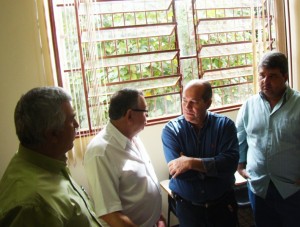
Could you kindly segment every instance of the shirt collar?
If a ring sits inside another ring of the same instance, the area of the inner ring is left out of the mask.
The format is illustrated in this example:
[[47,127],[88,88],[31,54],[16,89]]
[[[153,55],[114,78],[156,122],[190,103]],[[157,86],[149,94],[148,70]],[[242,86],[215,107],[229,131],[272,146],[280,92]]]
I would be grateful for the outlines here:
[[112,134],[113,136],[123,149],[125,149],[127,145],[131,143],[131,141],[118,130],[113,124],[109,121],[106,127],[109,132],[111,132],[111,136]]
[[[202,129],[206,128],[208,124],[210,117],[211,113],[212,112],[208,111],[207,112],[203,125]],[[183,116],[182,114],[183,120],[184,118],[187,123],[188,123],[191,128],[194,128],[194,125],[185,119],[184,114]]]
[[67,166],[65,162],[54,159],[34,151],[27,148],[20,144],[19,147],[19,149],[17,155],[26,160],[41,168],[48,170],[48,171],[57,173],[63,170],[66,170],[66,166]]
[[[292,95],[292,90],[287,84],[285,91],[282,96],[279,102],[281,102],[282,99],[282,104],[286,103]],[[265,96],[261,90],[259,93],[260,97],[264,100],[266,100]]]

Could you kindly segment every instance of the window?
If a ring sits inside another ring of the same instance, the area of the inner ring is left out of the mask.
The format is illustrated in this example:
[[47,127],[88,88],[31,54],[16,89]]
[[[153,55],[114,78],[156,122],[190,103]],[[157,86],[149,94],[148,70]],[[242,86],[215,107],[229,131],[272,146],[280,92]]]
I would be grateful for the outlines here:
[[196,36],[199,66],[199,76],[208,79],[212,83],[214,97],[212,106],[215,108],[223,108],[242,103],[247,98],[255,92],[255,83],[256,72],[255,68],[257,62],[260,58],[261,54],[267,50],[274,49],[276,44],[274,38],[275,37],[273,11],[274,6],[268,5],[273,1],[250,1],[246,0],[238,1],[214,1],[210,0],[204,1],[198,0],[195,4],[194,14],[195,16]]
[[230,1],[212,0],[165,0],[87,1],[49,0],[50,11],[59,86],[65,87],[71,92],[80,124],[80,132],[90,134],[98,131],[107,121],[110,96],[117,90],[124,87],[133,87],[143,90],[149,108],[149,118],[148,122],[152,123],[172,118],[181,114],[181,88],[188,81],[195,78],[205,78],[212,83],[214,95],[211,109],[217,111],[235,108],[241,104],[244,100],[255,92],[256,64],[261,54],[265,51],[276,47],[273,11],[274,7],[271,0],[257,1],[234,0]]

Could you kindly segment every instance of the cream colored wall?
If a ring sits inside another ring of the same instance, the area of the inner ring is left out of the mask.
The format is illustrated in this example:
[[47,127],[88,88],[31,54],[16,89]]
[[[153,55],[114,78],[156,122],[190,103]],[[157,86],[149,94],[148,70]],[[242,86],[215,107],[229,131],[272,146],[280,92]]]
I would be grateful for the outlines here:
[[0,51],[0,103],[1,107],[0,122],[1,127],[0,134],[0,177],[2,177],[4,171],[10,159],[17,149],[18,143],[14,128],[13,117],[14,109],[17,101],[24,92],[36,86],[51,84],[51,73],[46,73],[43,61],[42,54],[44,50],[41,49],[38,26],[36,22],[35,0],[11,0],[7,1],[1,0],[0,3]]
[[291,41],[291,47],[290,60],[292,63],[292,69],[291,69],[293,77],[293,88],[299,91],[300,91],[300,47],[299,43],[300,33],[300,25],[299,20],[300,22],[300,16],[299,12],[300,8],[300,1],[298,0],[284,0],[289,3],[290,8],[289,8],[291,15],[290,20],[291,22],[290,27],[291,33],[292,33],[290,37]]
[[[8,163],[18,146],[18,141],[14,131],[13,114],[15,105],[21,94],[36,86],[49,85],[55,84],[53,83],[48,46],[46,45],[47,39],[45,22],[43,18],[44,11],[41,0],[6,0],[8,1],[0,0],[0,26],[1,30],[0,41],[0,101],[1,108],[0,121],[1,128],[0,135],[0,179]],[[164,179],[168,177],[167,167],[163,156],[160,135],[163,125],[156,125],[146,128],[140,135],[150,155],[159,180]],[[292,23],[291,27],[292,31],[292,46],[294,46],[292,56],[294,75],[300,75],[299,69],[300,61],[299,55],[300,49],[297,44],[300,36],[299,21],[299,17],[296,13],[292,15]],[[79,160],[75,166],[70,166],[74,178],[81,184],[86,186],[86,182],[81,163]],[[296,12],[300,10],[299,0],[290,0],[291,12]],[[296,88],[300,89],[300,81],[295,78]],[[236,112],[227,114],[230,118],[235,119]],[[166,199],[164,196],[164,214],[166,211]],[[35,12],[37,7],[38,13]]]

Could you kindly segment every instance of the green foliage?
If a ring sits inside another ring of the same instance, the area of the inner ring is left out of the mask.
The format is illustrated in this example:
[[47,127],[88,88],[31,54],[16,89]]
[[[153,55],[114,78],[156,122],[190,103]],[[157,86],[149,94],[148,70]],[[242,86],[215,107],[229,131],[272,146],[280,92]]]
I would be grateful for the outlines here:
[[112,27],[113,25],[113,19],[112,21],[113,17],[112,14],[106,14],[102,15],[102,26],[105,27]]
[[137,22],[136,23],[137,25],[142,24],[146,24],[146,19],[145,12],[140,12],[136,13],[136,20]]
[[205,71],[206,70],[210,70],[212,68],[210,60],[210,58],[202,58],[201,61],[202,70]]
[[124,18],[125,24],[126,26],[135,25],[135,17],[134,13],[126,13],[124,14],[125,16],[125,20]]
[[103,47],[104,47],[104,51],[105,55],[103,56],[109,56],[114,55],[114,54],[116,51],[116,47],[114,42],[112,41],[105,41]]
[[118,67],[108,67],[108,71],[107,69],[108,75],[108,79],[109,83],[118,82],[119,80]]
[[221,18],[225,17],[225,10],[223,9],[217,9],[216,12],[216,18]]
[[113,24],[114,28],[116,26],[124,26],[125,22],[124,24],[125,21],[122,13],[118,13],[120,14],[113,14]]
[[129,66],[121,66],[119,71],[120,75],[120,81],[129,81],[127,80],[132,79],[128,76],[129,74]]
[[[94,69],[85,69],[85,75],[81,74],[81,63],[80,54],[74,9],[70,6],[70,10],[63,11],[63,24],[64,30],[73,31],[64,42],[65,54],[64,71],[65,69],[64,84],[68,85],[72,95],[75,100],[74,105],[82,128],[88,128],[87,110],[90,112],[92,128],[99,127],[100,122],[106,122],[108,118],[108,107],[111,94],[125,86],[136,87],[143,90],[148,105],[150,118],[164,117],[170,115],[181,113],[180,94],[181,85],[208,72],[212,72],[230,68],[236,68],[253,64],[253,53],[225,54],[221,56],[205,57],[196,57],[178,62],[176,55],[174,59],[162,60],[156,59],[150,62],[136,63],[131,65],[121,62],[110,67],[102,67]],[[156,52],[163,52],[179,48],[189,50],[195,42],[193,35],[190,30],[186,29],[179,38],[179,42],[185,42],[180,47],[176,41],[176,30],[171,34],[159,36],[155,32],[146,37],[123,39],[115,39],[92,43],[81,42],[84,62],[91,61],[94,55],[94,47],[96,47],[96,56],[111,59],[115,57],[123,57],[128,55],[137,56],[136,54]],[[167,10],[142,12],[144,11],[119,13],[96,14],[91,17],[95,22],[96,29],[140,25],[148,25],[183,21],[188,17],[187,9],[178,10],[177,19],[174,19],[173,6]],[[215,79],[210,78],[214,91],[213,107],[219,107],[241,102],[253,92],[254,75],[245,75],[234,77],[227,77]],[[255,42],[260,39],[262,35],[256,31],[254,35],[250,31],[228,31],[200,34],[195,35],[199,50],[207,45],[222,48],[223,44],[233,44],[239,42]],[[197,24],[196,20],[226,18],[251,16],[251,8],[226,8],[220,9],[197,10],[197,15],[190,20]],[[81,25],[80,32],[87,30],[91,19],[84,15],[80,15],[79,19]],[[87,86],[88,103],[86,106],[84,82]],[[188,51],[180,50],[180,54],[193,55],[198,55]],[[257,16],[264,13],[256,8]],[[189,27],[188,23],[184,22],[183,28]],[[156,29],[164,29],[161,25]],[[265,36],[271,36],[267,32]],[[178,83],[181,78],[182,84]],[[89,105],[89,110],[85,107]]]

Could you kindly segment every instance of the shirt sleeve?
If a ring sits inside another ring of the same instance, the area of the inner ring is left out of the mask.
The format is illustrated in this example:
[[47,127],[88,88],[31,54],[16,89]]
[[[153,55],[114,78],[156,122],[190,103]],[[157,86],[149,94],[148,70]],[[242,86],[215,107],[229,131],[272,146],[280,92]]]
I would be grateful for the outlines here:
[[246,162],[247,158],[247,152],[248,148],[247,139],[247,135],[245,127],[245,108],[246,104],[244,104],[240,109],[237,116],[236,123],[237,132],[237,136],[239,143],[239,155],[240,153],[239,163],[241,163]]
[[[212,158],[203,158],[204,164],[207,170],[207,176],[213,176],[223,174],[231,174],[236,171],[239,158],[239,150],[237,137],[237,133],[235,125],[233,121],[225,117],[224,121],[221,121],[220,124],[216,124],[215,135],[217,139],[216,143],[217,145],[216,155]],[[214,164],[213,162],[214,159]]]
[[[167,163],[168,163],[173,160],[179,158],[181,154],[179,153],[184,152],[185,152],[183,145],[185,142],[180,139],[179,131],[178,126],[174,126],[172,121],[171,121],[167,124],[166,124],[162,131],[162,135],[161,135],[163,147],[164,155]],[[189,179],[198,178],[198,177],[202,178],[203,173],[199,173],[201,172],[194,170],[190,170],[181,174],[176,177],[178,179]]]
[[171,161],[180,157],[181,148],[180,148],[178,140],[178,137],[175,132],[173,128],[171,123],[169,123],[163,128],[161,137],[163,146],[164,155],[167,163],[168,163]]
[[88,160],[89,161],[85,160],[84,165],[85,172],[88,180],[89,188],[92,200],[94,204],[95,210],[97,217],[113,212],[117,211],[122,210],[122,206],[120,198],[118,193],[119,189],[118,190],[119,184],[119,175],[116,171],[116,167],[114,161],[110,160],[110,156],[109,158],[106,153],[102,155],[96,155]]

